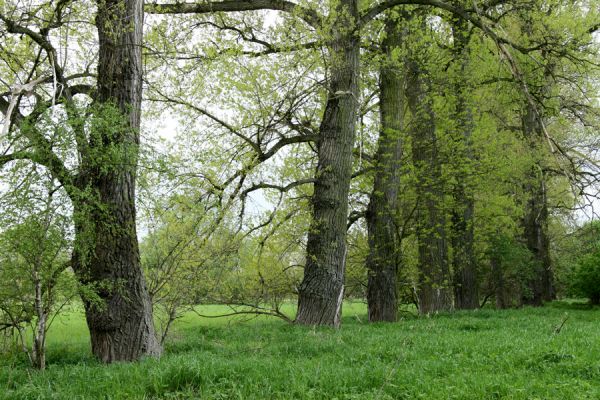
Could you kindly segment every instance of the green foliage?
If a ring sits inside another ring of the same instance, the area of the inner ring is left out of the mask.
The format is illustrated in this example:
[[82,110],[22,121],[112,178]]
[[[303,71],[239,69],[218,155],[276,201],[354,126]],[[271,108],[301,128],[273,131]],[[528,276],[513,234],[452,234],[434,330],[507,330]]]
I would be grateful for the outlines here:
[[579,262],[578,266],[573,275],[572,280],[572,290],[575,295],[588,298],[593,305],[600,305],[600,249],[598,249],[590,254],[585,255]]
[[600,231],[600,221],[592,221],[587,223],[565,236],[557,250],[558,256],[558,261],[564,264],[563,268],[567,271],[564,278],[568,291],[568,295],[586,298],[593,304],[600,304],[600,242],[597,237]]
[[501,300],[496,298],[498,304],[502,304],[503,307],[520,306],[523,299],[532,297],[527,284],[534,276],[534,261],[531,253],[526,246],[507,235],[498,235],[489,239],[490,246],[488,250],[487,257],[488,268],[484,269],[487,279],[486,285],[488,293],[495,293],[495,297],[502,296]]
[[[26,351],[35,366],[42,368],[39,364],[39,354],[43,352],[44,336],[55,318],[72,300],[78,292],[78,286],[72,272],[68,267],[70,265],[68,252],[69,242],[60,218],[53,219],[47,213],[40,215],[30,215],[22,222],[0,233],[0,328],[14,337],[19,346]],[[32,334],[34,343],[39,340],[43,347],[37,350],[32,343],[32,348],[28,349],[30,341],[25,338],[27,328]]]

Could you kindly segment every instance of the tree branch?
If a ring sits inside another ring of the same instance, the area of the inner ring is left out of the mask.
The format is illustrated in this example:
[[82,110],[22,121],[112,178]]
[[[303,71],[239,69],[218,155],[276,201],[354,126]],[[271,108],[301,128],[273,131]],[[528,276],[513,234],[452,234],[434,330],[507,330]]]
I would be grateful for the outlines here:
[[246,189],[241,193],[241,196],[247,196],[251,192],[262,189],[273,189],[283,193],[287,192],[294,188],[306,184],[313,183],[317,180],[314,178],[308,178],[295,181],[284,186],[261,182],[253,185]]
[[61,184],[69,194],[73,194],[73,176],[66,168],[61,160],[51,150],[48,152],[36,150],[32,151],[18,151],[10,154],[0,155],[0,167],[2,167],[9,162],[19,160],[28,160],[48,168],[51,173]]
[[217,12],[233,12],[263,10],[272,10],[281,11],[297,15],[305,21],[309,25],[317,29],[322,24],[322,17],[314,10],[305,7],[290,1],[282,0],[244,0],[238,1],[234,0],[216,1],[197,3],[151,3],[145,5],[145,11],[152,14],[205,14]]
[[475,26],[479,28],[491,38],[495,42],[499,45],[503,44],[507,44],[523,53],[527,53],[533,50],[526,48],[510,41],[498,35],[480,18],[470,13],[465,9],[445,2],[440,0],[387,0],[373,6],[362,14],[360,18],[361,27],[366,24],[385,11],[396,6],[403,5],[421,5],[435,7],[449,12],[472,23]]

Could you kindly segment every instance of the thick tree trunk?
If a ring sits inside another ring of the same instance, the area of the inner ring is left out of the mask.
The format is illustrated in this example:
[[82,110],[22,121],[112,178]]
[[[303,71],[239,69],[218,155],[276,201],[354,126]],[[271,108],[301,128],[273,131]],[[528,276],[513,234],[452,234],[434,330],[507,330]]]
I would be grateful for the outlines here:
[[419,53],[419,44],[412,44],[406,63],[407,69],[407,99],[411,114],[412,155],[416,178],[416,189],[418,200],[418,207],[416,213],[418,249],[419,285],[417,294],[420,314],[427,314],[452,308],[452,295],[448,263],[445,213],[443,209],[443,186],[442,168],[435,128],[435,118],[430,91],[430,85],[424,65],[425,61]]
[[143,0],[99,0],[96,21],[100,44],[98,68],[97,118],[105,120],[92,126],[88,151],[83,159],[77,182],[84,195],[74,200],[76,228],[76,250],[72,261],[80,278],[94,290],[101,301],[87,297],[84,301],[94,355],[104,362],[136,360],[145,355],[158,355],[162,351],[154,333],[151,305],[141,267],[136,229],[135,184],[138,151],[142,84],[141,44],[142,40]]
[[456,185],[452,193],[454,206],[452,212],[452,230],[451,234],[453,283],[454,287],[454,306],[458,309],[475,309],[479,307],[479,290],[474,249],[474,205],[473,188],[469,181],[472,168],[473,154],[471,139],[473,127],[472,113],[468,100],[469,86],[467,76],[467,70],[470,56],[469,47],[469,26],[467,21],[455,17],[452,22],[452,27],[456,68],[453,71],[454,94],[456,98],[456,103],[454,112],[456,128],[452,134],[454,143],[453,161],[455,165],[454,173]]
[[373,188],[366,216],[368,231],[369,253],[366,263],[368,273],[367,296],[369,322],[385,321],[395,321],[397,317],[397,273],[400,260],[399,241],[396,224],[400,178],[400,167],[403,144],[402,136],[404,117],[404,72],[400,63],[392,58],[393,51],[402,45],[401,27],[398,22],[389,17],[386,21],[386,35],[382,43],[382,50],[387,54],[380,71],[380,109],[381,127],[375,159],[376,169]]
[[327,103],[320,129],[320,134],[317,147],[318,159],[312,204],[312,220],[307,243],[307,256],[303,280],[299,288],[297,323],[309,325],[326,325],[339,326],[343,296],[346,254],[346,231],[349,187],[352,169],[352,153],[355,135],[359,62],[359,39],[357,29],[358,8],[356,0],[339,0],[337,4],[332,29],[333,42],[330,48],[330,65]]
[[[525,192],[528,197],[525,207],[525,214],[522,221],[523,225],[524,239],[527,247],[533,255],[533,275],[527,283],[529,291],[523,299],[524,304],[536,306],[541,306],[544,302],[553,300],[555,296],[554,283],[549,249],[547,196],[546,189],[546,179],[539,160],[532,167],[529,179],[525,186]],[[529,142],[531,150],[536,160],[540,151],[540,141],[542,137],[541,126],[533,110],[529,106],[523,120],[523,130],[526,138]]]

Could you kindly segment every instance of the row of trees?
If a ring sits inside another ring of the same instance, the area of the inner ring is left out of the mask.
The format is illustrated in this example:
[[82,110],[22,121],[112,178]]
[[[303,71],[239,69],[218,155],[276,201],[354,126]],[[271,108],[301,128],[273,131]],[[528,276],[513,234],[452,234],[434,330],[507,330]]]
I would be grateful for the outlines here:
[[[60,293],[63,299],[82,296],[94,354],[105,363],[159,354],[170,324],[185,308],[204,300],[251,306],[253,311],[289,318],[279,309],[283,299],[298,295],[297,324],[339,326],[343,297],[366,294],[370,321],[396,321],[399,302],[410,297],[424,314],[445,310],[476,308],[493,293],[497,305],[540,304],[557,294],[550,254],[550,230],[567,230],[558,208],[572,210],[595,185],[594,128],[598,121],[592,93],[597,93],[597,12],[593,2],[529,1],[492,1],[464,4],[458,1],[306,2],[261,0],[143,5],[141,0],[1,4],[3,86],[0,107],[4,117],[2,164],[9,183],[4,204],[20,209],[22,204],[46,204],[44,210],[24,210],[3,226],[28,226],[39,235],[34,241],[53,243],[36,261],[26,261],[31,251],[20,251],[31,271],[47,269],[78,283]],[[178,142],[140,143],[140,132],[155,132],[154,123],[177,115]],[[153,302],[164,322],[161,341],[156,335],[152,316]],[[36,298],[59,304],[36,280]],[[56,225],[51,216],[56,207],[72,216]],[[39,331],[45,331],[49,310],[35,315]],[[153,122],[141,127],[143,83],[147,121]],[[141,226],[145,234],[140,257],[137,230]],[[143,39],[145,10],[148,28]]]

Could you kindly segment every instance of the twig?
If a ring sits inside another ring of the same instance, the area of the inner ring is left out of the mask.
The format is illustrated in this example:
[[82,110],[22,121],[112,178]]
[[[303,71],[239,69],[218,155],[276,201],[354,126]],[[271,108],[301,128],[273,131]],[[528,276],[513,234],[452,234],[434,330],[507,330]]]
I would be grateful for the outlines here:
[[554,335],[558,335],[561,331],[566,322],[569,318],[569,315],[567,314],[565,314],[561,323],[556,327],[555,327],[554,331]]

